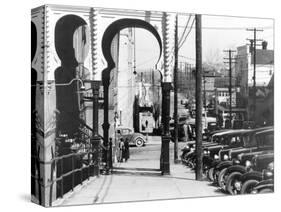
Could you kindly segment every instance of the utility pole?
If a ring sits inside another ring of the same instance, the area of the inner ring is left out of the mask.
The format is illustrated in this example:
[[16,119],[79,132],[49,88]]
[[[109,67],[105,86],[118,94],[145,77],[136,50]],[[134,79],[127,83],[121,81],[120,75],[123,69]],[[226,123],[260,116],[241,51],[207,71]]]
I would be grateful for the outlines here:
[[177,82],[178,78],[178,73],[177,75],[178,69],[178,16],[176,15],[175,34],[175,43],[174,54],[175,58],[174,71],[174,162],[176,163],[179,161],[178,156],[178,97],[177,92],[178,86]]
[[230,50],[226,50],[223,52],[228,52],[228,58],[223,58],[229,60],[226,62],[224,62],[229,64],[229,88],[228,86],[229,92],[229,116],[230,124],[230,128],[232,128],[232,61],[234,58],[232,57],[232,53],[237,52],[234,50],[228,49]]
[[202,143],[202,36],[201,21],[201,17],[200,13],[195,15],[196,24],[195,29],[196,27],[196,180],[202,180],[203,176],[203,164]]
[[252,28],[251,29],[247,29],[247,31],[253,31],[254,33],[254,39],[248,39],[246,40],[250,40],[253,45],[253,50],[251,45],[250,47],[250,50],[253,56],[253,95],[253,119],[255,122],[256,125],[256,46],[257,46],[256,42],[259,41],[263,41],[259,39],[258,41],[256,38],[256,31],[261,32],[264,30],[260,29]]

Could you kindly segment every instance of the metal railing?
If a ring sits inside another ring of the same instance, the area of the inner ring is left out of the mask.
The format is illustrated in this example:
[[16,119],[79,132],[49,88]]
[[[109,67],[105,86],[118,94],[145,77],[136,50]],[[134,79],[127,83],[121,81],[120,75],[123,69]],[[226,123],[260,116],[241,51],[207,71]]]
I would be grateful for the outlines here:
[[[50,188],[49,203],[51,207],[53,200],[53,186],[56,182],[59,187],[59,196],[57,193],[57,198],[59,197],[63,198],[64,194],[70,190],[64,190],[64,181],[66,177],[71,176],[71,190],[73,191],[74,187],[78,185],[83,183],[83,181],[89,178],[93,175],[91,169],[100,162],[91,160],[93,155],[96,151],[88,151],[86,152],[70,153],[70,154],[54,157],[48,161],[41,161],[38,156],[32,155],[32,158],[36,165],[37,174],[31,176],[38,184],[38,191],[39,195],[38,196],[39,204],[43,203],[42,202],[41,188],[45,189]],[[44,184],[42,177],[40,173],[40,164],[51,165],[50,177],[47,184]],[[69,158],[68,163],[71,162],[71,170],[64,173],[64,160]],[[58,178],[57,176],[54,180],[54,174],[58,172],[55,171],[56,166],[60,173]],[[80,167],[76,168],[74,164],[78,162],[81,162]],[[80,177],[75,177],[78,172],[80,173]],[[84,157],[87,156],[86,163]],[[85,173],[83,170],[87,170]],[[84,175],[85,175],[86,173],[86,179]],[[78,179],[78,181],[74,179]]]
[[[75,186],[82,184],[85,180],[89,180],[90,176],[99,175],[100,170],[105,170],[110,172],[110,169],[112,169],[112,144],[111,139],[106,146],[102,141],[97,146],[93,146],[93,144],[88,144],[88,146],[84,148],[79,148],[80,152],[75,152],[59,156],[54,156],[56,155],[54,149],[56,147],[51,147],[51,160],[47,161],[40,160],[39,154],[40,152],[40,146],[37,147],[35,152],[31,155],[33,170],[31,174],[32,179],[34,184],[38,183],[37,184],[38,190],[36,197],[38,197],[39,204],[42,204],[42,194],[46,194],[45,190],[49,189],[49,206],[52,206],[53,201],[58,198],[62,198],[68,192],[74,190]],[[87,129],[79,130],[83,135],[86,142],[84,143],[89,143],[89,140],[91,137],[90,131],[93,131],[90,127],[84,123],[80,123]],[[45,174],[44,177],[41,172],[42,169],[41,164],[44,170],[46,164],[51,166],[50,173],[47,184],[45,178],[46,178]],[[56,189],[56,196],[54,200],[54,189]],[[103,137],[99,135],[101,141],[103,140]],[[32,185],[35,189],[36,185]],[[41,192],[43,188],[44,192]]]

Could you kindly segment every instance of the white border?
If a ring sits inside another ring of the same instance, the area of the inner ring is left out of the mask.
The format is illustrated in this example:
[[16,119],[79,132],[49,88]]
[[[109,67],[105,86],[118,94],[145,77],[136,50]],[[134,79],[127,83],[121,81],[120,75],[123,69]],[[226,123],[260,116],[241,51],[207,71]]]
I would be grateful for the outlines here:
[[[278,144],[280,136],[278,129],[281,129],[278,122],[279,112],[277,111],[279,104],[278,92],[280,87],[278,86],[280,65],[278,58],[280,58],[280,22],[280,8],[276,0],[259,1],[261,0],[252,1],[238,0],[234,1],[216,0],[199,0],[193,1],[181,0],[161,1],[142,0],[138,1],[126,0],[59,0],[52,0],[44,1],[40,0],[24,1],[8,0],[10,1],[3,1],[1,5],[1,63],[1,111],[1,172],[0,177],[1,186],[0,194],[1,206],[0,204],[1,211],[35,211],[42,210],[42,208],[29,202],[30,184],[30,141],[29,137],[30,127],[30,55],[29,51],[30,47],[30,9],[45,4],[56,4],[77,5],[101,7],[178,12],[227,15],[276,18],[275,27],[275,55],[275,104],[275,127],[276,131],[275,146],[276,157],[275,161],[276,179],[280,181],[280,157],[278,153],[280,149],[280,144]],[[228,211],[266,211],[273,210],[277,205],[280,192],[280,182],[276,181],[276,191],[274,195],[202,198],[193,199],[131,203],[99,205],[81,206],[81,210],[88,211],[98,210],[107,211],[190,211],[217,211],[221,210]],[[50,209],[52,210],[67,210],[70,212],[80,210],[80,206],[76,207],[58,208]]]

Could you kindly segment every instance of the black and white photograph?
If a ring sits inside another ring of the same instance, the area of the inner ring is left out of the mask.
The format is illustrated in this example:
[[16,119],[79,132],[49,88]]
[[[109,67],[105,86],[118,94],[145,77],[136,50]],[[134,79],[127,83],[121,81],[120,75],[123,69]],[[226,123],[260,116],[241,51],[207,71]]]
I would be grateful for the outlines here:
[[1,190],[0,195],[1,211],[15,211],[66,210],[139,212],[150,211],[168,212],[193,211],[253,211],[257,212],[274,211],[280,199],[280,139],[279,85],[281,16],[277,3],[272,0],[243,1],[203,0],[190,1],[178,0],[169,1],[95,0],[43,0],[19,1],[11,0],[2,3],[1,12],[1,102]]
[[48,4],[31,9],[31,188],[32,202],[46,207],[172,199],[269,193],[274,193],[274,19],[200,14],[155,11]]

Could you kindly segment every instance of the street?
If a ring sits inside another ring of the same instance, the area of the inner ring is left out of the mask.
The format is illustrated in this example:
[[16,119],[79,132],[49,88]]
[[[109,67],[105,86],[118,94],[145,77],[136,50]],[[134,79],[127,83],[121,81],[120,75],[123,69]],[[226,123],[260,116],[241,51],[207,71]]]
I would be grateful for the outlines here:
[[[130,147],[130,159],[126,162],[114,164],[113,174],[109,175],[101,175],[98,177],[94,177],[89,181],[85,183],[80,187],[75,189],[72,193],[65,195],[66,197],[62,200],[60,199],[56,201],[54,205],[61,206],[69,205],[102,203],[140,201],[195,197],[214,196],[225,195],[216,188],[210,185],[210,183],[206,181],[195,181],[195,176],[194,172],[182,164],[175,164],[173,161],[173,143],[170,143],[170,157],[171,175],[161,175],[159,168],[159,162],[161,143],[161,137],[149,137],[149,143],[144,147],[139,148],[135,147]],[[179,152],[184,143],[180,141],[179,146]]]

